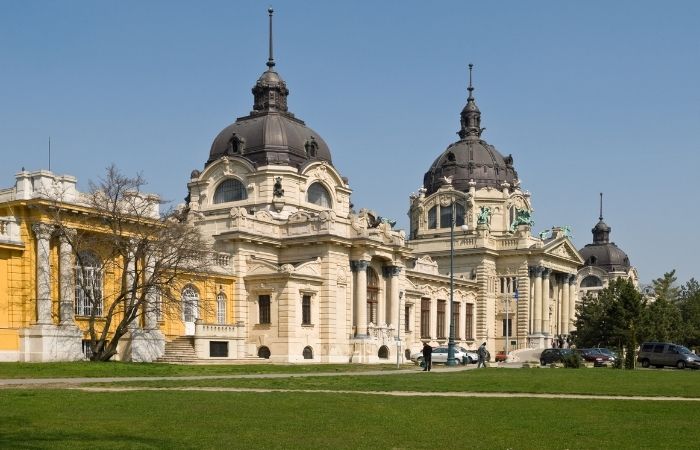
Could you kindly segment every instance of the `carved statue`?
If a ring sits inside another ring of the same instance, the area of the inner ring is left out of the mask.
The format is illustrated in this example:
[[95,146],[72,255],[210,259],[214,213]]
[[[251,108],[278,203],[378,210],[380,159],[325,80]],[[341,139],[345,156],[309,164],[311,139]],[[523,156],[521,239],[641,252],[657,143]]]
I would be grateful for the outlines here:
[[491,208],[489,207],[482,207],[484,206],[480,207],[480,211],[477,218],[477,224],[486,224],[486,225],[490,224],[491,212]]
[[529,210],[521,209],[516,207],[516,213],[513,221],[510,227],[510,231],[514,232],[517,226],[522,225],[533,226],[534,222],[531,218],[531,214]]
[[571,226],[567,225],[563,227],[562,228],[564,237],[572,237],[572,230]]
[[539,234],[539,238],[542,240],[546,239],[548,235],[551,231],[550,229],[548,229],[541,231]]
[[273,186],[273,197],[283,197],[284,195],[284,190],[282,187],[282,182],[281,184],[282,178],[280,177],[275,177],[275,182]]

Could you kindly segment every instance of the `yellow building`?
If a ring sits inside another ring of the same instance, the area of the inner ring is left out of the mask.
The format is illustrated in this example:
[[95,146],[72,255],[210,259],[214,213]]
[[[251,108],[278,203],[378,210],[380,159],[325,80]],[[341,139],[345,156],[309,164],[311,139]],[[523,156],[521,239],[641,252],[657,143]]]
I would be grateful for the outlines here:
[[[228,256],[214,254],[205,270],[181,270],[163,279],[167,284],[144,293],[144,302],[135,309],[134,320],[121,332],[123,313],[114,303],[124,301],[123,284],[136,270],[132,263],[121,264],[114,250],[96,237],[109,234],[100,211],[90,205],[88,194],[77,191],[75,177],[58,176],[48,171],[22,172],[18,173],[14,187],[0,190],[0,361],[60,361],[85,359],[90,353],[90,322],[98,333],[106,327],[107,343],[118,333],[123,335],[116,345],[114,359],[141,361],[151,361],[164,356],[166,342],[185,335],[199,358],[236,358],[242,345],[234,307],[234,279]],[[124,227],[123,233],[135,233],[139,225],[159,226],[158,197],[142,195],[145,214],[132,219]],[[155,270],[149,266],[142,273]]]

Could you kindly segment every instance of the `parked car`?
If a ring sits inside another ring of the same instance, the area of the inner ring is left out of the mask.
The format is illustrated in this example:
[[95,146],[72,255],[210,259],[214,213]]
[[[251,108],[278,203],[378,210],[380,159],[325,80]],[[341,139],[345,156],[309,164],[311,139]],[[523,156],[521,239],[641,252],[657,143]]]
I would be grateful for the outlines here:
[[542,366],[556,362],[563,362],[563,358],[568,356],[572,354],[572,350],[564,348],[548,348],[543,351],[540,356],[540,363]]
[[507,359],[507,355],[505,351],[501,351],[496,354],[495,359],[496,362],[505,362]]
[[600,351],[600,349],[594,348],[588,348],[586,349],[576,349],[576,351],[581,357],[585,361],[594,364],[594,367],[601,367],[614,364],[615,358]]
[[[471,364],[476,363],[478,358],[477,354],[459,346],[455,346],[455,351],[454,356],[457,364]],[[432,356],[432,363],[446,363],[448,355],[448,346],[440,346],[433,348]],[[419,364],[423,361],[423,356],[422,351],[411,354],[411,359],[414,363]]]
[[648,342],[641,345],[637,360],[645,368],[652,366],[659,368],[666,366],[674,366],[680,369],[688,367],[695,369],[700,368],[700,357],[683,346],[671,343]]
[[616,360],[618,359],[618,355],[617,352],[615,352],[609,349],[605,348],[596,347],[594,349],[602,353],[612,357]]

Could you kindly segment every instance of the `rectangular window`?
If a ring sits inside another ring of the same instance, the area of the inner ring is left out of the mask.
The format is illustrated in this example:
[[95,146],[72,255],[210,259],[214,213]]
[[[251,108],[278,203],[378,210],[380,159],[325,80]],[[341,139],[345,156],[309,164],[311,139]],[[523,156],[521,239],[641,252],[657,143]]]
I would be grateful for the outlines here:
[[410,322],[411,318],[410,313],[411,306],[409,305],[405,305],[404,312],[404,331],[409,333],[410,329]]
[[465,338],[468,340],[473,340],[474,338],[472,323],[473,323],[473,304],[469,303],[466,304],[465,325]]
[[453,302],[452,305],[452,316],[454,327],[454,335],[455,339],[460,339],[459,332],[460,310],[460,303],[458,302]]
[[228,341],[210,341],[210,357],[228,357]]
[[302,300],[302,325],[311,325],[311,295],[303,295]]
[[445,314],[446,304],[446,300],[438,300],[437,307],[437,338],[446,338],[445,327],[445,320],[446,316]]
[[447,206],[440,206],[440,228],[450,228],[452,221],[452,205]]
[[259,306],[259,324],[270,324],[271,322],[270,295],[260,295],[258,300]]
[[428,228],[431,229],[436,229],[437,227],[437,206],[433,206],[428,212]]
[[421,338],[430,338],[430,299],[421,299]]
[[503,328],[502,333],[503,336],[509,336],[509,337],[513,335],[512,324],[512,319],[508,318],[510,319],[504,319],[502,320],[502,324]]

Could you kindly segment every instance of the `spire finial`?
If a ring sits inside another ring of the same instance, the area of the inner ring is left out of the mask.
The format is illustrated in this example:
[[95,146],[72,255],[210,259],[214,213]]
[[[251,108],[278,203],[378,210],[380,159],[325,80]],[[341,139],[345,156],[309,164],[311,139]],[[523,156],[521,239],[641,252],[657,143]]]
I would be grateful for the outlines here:
[[269,56],[268,60],[266,64],[271,70],[275,65],[273,54],[273,43],[272,22],[272,18],[274,11],[272,7],[268,7],[269,19]]
[[603,194],[601,191],[600,196],[600,213],[599,220],[603,221]]
[[473,65],[471,62],[469,65],[468,63],[469,73],[469,85],[468,87],[469,95],[468,99],[473,99],[472,93],[474,89],[472,85],[472,73]]

